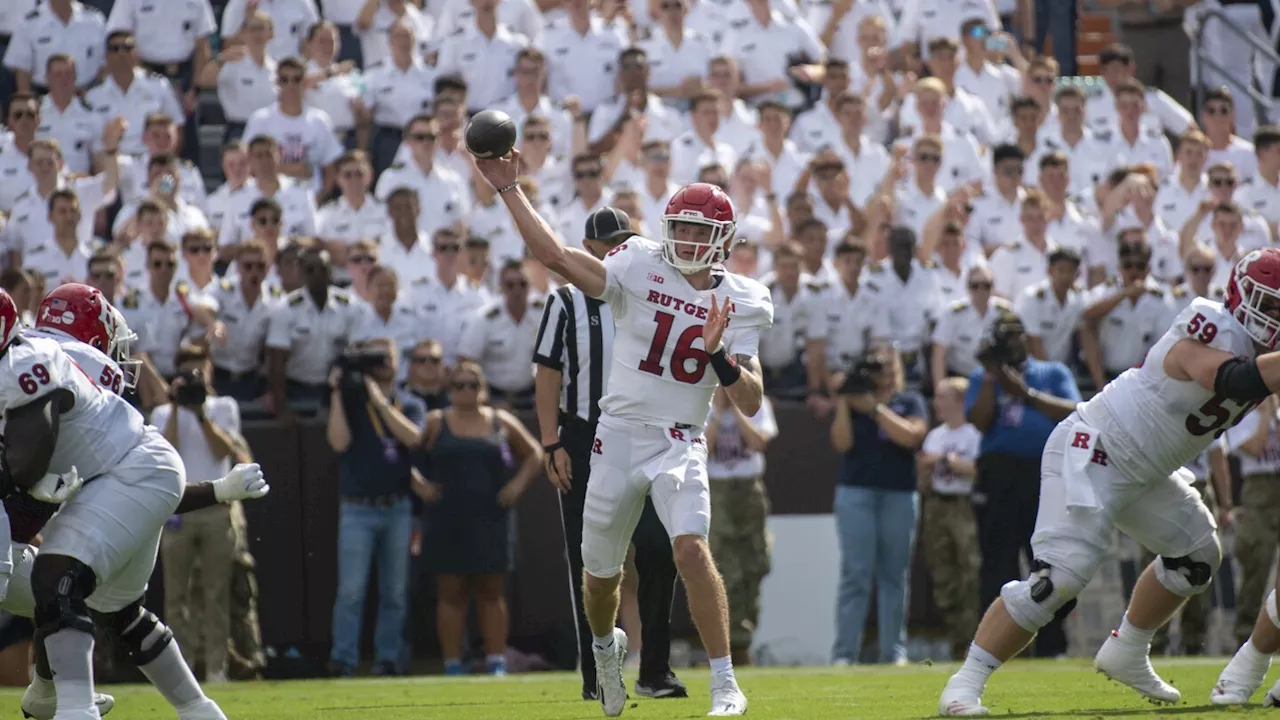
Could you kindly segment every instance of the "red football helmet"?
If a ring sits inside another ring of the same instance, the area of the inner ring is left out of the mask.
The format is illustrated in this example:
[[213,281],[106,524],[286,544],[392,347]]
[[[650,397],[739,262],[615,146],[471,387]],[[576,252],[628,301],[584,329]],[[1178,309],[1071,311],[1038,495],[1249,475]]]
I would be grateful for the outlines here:
[[1280,248],[1267,248],[1250,252],[1239,261],[1232,270],[1227,283],[1224,305],[1241,324],[1252,338],[1261,345],[1269,349],[1274,348],[1280,338],[1280,319],[1268,313],[1280,313]]
[[[726,258],[736,229],[736,215],[731,198],[717,186],[705,183],[695,183],[686,186],[675,193],[669,202],[662,219],[663,258],[683,274],[691,274],[718,264]],[[709,233],[705,232],[698,225],[709,229]],[[688,256],[681,255],[682,249]]]
[[38,329],[63,335],[98,349],[120,365],[128,386],[132,387],[138,363],[130,359],[130,343],[137,338],[125,323],[122,315],[112,306],[98,289],[80,283],[68,283],[58,287],[48,293],[39,307],[36,323]]
[[14,301],[7,291],[0,289],[0,351],[3,351],[18,334],[21,326],[21,315]]

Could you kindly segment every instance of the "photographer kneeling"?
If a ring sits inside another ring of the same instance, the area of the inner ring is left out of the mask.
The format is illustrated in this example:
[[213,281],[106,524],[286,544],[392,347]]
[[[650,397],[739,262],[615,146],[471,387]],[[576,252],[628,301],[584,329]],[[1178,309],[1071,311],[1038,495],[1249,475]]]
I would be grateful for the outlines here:
[[[971,375],[965,401],[967,420],[983,433],[977,465],[977,478],[972,493],[978,525],[981,562],[979,607],[989,607],[1005,583],[1024,577],[1019,564],[1019,553],[1025,550],[1028,563],[1035,565],[1030,543],[1038,511],[1041,453],[1055,425],[1072,413],[1081,398],[1071,371],[1061,362],[1044,362],[1028,356],[1024,324],[1013,311],[1001,310],[990,325],[977,356],[982,366]],[[1041,630],[1036,641],[1036,655],[1052,657],[1066,653],[1066,640],[1060,621],[1069,613],[1073,603],[1060,610],[1055,621]]]
[[[352,345],[340,358],[330,376],[331,404],[326,439],[339,457],[338,593],[334,604],[330,672],[337,676],[352,676],[358,663],[365,595],[372,566],[376,560],[379,581],[377,623],[374,639],[374,675],[398,675],[407,604],[412,528],[411,491],[427,494],[423,480],[413,474],[410,451],[387,426],[392,421],[421,427],[426,415],[425,405],[417,398],[394,389],[398,358],[393,340],[376,339]],[[380,407],[371,402],[366,385],[366,378],[389,400]]]
[[[166,616],[190,667],[196,667],[195,651],[201,647],[208,682],[226,681],[231,628],[232,574],[237,550],[231,503],[220,504],[173,517],[164,530],[161,545],[163,563]],[[211,383],[212,367],[206,348],[199,346],[182,346],[176,358],[177,377],[170,383],[171,402],[155,408],[151,420],[180,453],[189,482],[202,482],[220,478],[230,472],[233,463],[251,463],[249,449],[241,434],[239,407],[233,398],[215,396]],[[202,597],[198,603],[191,597],[192,580],[198,570]]]
[[917,490],[915,454],[929,429],[925,401],[917,392],[904,391],[904,373],[898,353],[888,347],[870,352],[851,369],[837,391],[836,411],[830,434],[833,448],[842,454],[834,505],[841,555],[841,568],[837,604],[837,630],[832,659],[837,664],[858,663],[873,578],[877,593],[880,663],[906,662],[906,604],[910,563],[919,507]]

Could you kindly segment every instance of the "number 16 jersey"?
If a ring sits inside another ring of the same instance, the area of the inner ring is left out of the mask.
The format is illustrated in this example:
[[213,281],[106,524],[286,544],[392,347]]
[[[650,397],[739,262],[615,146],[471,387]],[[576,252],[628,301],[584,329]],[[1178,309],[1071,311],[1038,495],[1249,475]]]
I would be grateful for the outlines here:
[[613,417],[661,426],[687,424],[701,428],[705,425],[718,380],[704,347],[703,328],[709,314],[713,294],[718,304],[731,303],[728,323],[721,342],[729,355],[757,356],[759,333],[773,324],[773,306],[769,291],[757,281],[718,269],[713,270],[713,287],[703,291],[695,290],[683,275],[663,260],[661,244],[634,236],[613,249],[605,259],[606,287],[600,299],[610,304],[614,316],[615,334],[612,365],[600,412]]
[[1191,380],[1185,381],[1172,378],[1164,371],[1164,361],[1170,349],[1180,340],[1189,339],[1240,357],[1253,358],[1256,354],[1254,342],[1241,325],[1221,303],[1198,297],[1177,316],[1172,325],[1149,351],[1142,363],[1124,372],[1078,409],[1081,419],[1098,429],[1109,460],[1129,479],[1140,482],[1170,475],[1175,470],[1190,463],[1230,426],[1240,421],[1258,403],[1243,403],[1227,399]]

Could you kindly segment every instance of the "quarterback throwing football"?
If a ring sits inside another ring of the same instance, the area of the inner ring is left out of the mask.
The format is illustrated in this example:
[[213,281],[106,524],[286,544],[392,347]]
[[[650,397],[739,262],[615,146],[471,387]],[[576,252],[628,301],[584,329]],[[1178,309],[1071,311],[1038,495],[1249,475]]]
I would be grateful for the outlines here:
[[763,388],[757,350],[759,333],[772,325],[773,309],[769,292],[757,282],[725,271],[721,266],[735,235],[735,211],[727,195],[714,185],[692,184],[675,193],[662,218],[661,243],[634,236],[612,250],[604,260],[561,243],[518,186],[519,152],[503,158],[476,160],[479,170],[501,195],[532,256],[591,296],[609,302],[616,321],[615,349],[594,446],[583,517],[584,607],[592,631],[600,699],[607,717],[621,715],[627,698],[622,672],[628,638],[616,625],[618,589],[630,539],[648,495],[672,540],[674,558],[687,590],[691,613],[711,661],[712,715],[742,715],[748,702],[736,683],[730,658],[727,605],[723,584],[708,547],[710,504],[703,431],[717,385],[723,386],[732,402],[750,418],[762,404]]
[[[1124,372],[1055,428],[1043,450],[1041,496],[1032,547],[1035,557],[1033,574],[1026,580],[1007,583],[984,617],[962,667],[950,679],[940,697],[939,714],[950,716],[988,715],[980,700],[988,678],[1000,665],[1020,652],[1043,626],[1088,584],[1111,545],[1112,528],[1118,528],[1158,555],[1137,581],[1120,628],[1112,632],[1095,657],[1095,669],[1155,702],[1179,702],[1181,693],[1156,675],[1149,658],[1151,638],[1189,598],[1207,588],[1222,559],[1214,518],[1191,487],[1190,473],[1182,468],[1280,386],[1280,353],[1273,352],[1280,337],[1280,248],[1249,252],[1231,271],[1223,304],[1199,297],[1183,310],[1139,365]],[[1262,679],[1248,677],[1227,688],[1247,698]]]

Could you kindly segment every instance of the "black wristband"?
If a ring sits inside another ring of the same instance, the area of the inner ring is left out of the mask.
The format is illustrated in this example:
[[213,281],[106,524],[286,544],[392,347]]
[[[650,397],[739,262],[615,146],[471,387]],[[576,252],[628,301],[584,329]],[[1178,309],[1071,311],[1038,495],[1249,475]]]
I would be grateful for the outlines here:
[[742,373],[741,369],[733,359],[727,355],[726,349],[722,348],[709,356],[710,364],[723,387],[729,387],[738,381]]
[[563,448],[563,443],[559,441],[544,446],[543,447],[544,452],[551,453],[559,449]]

